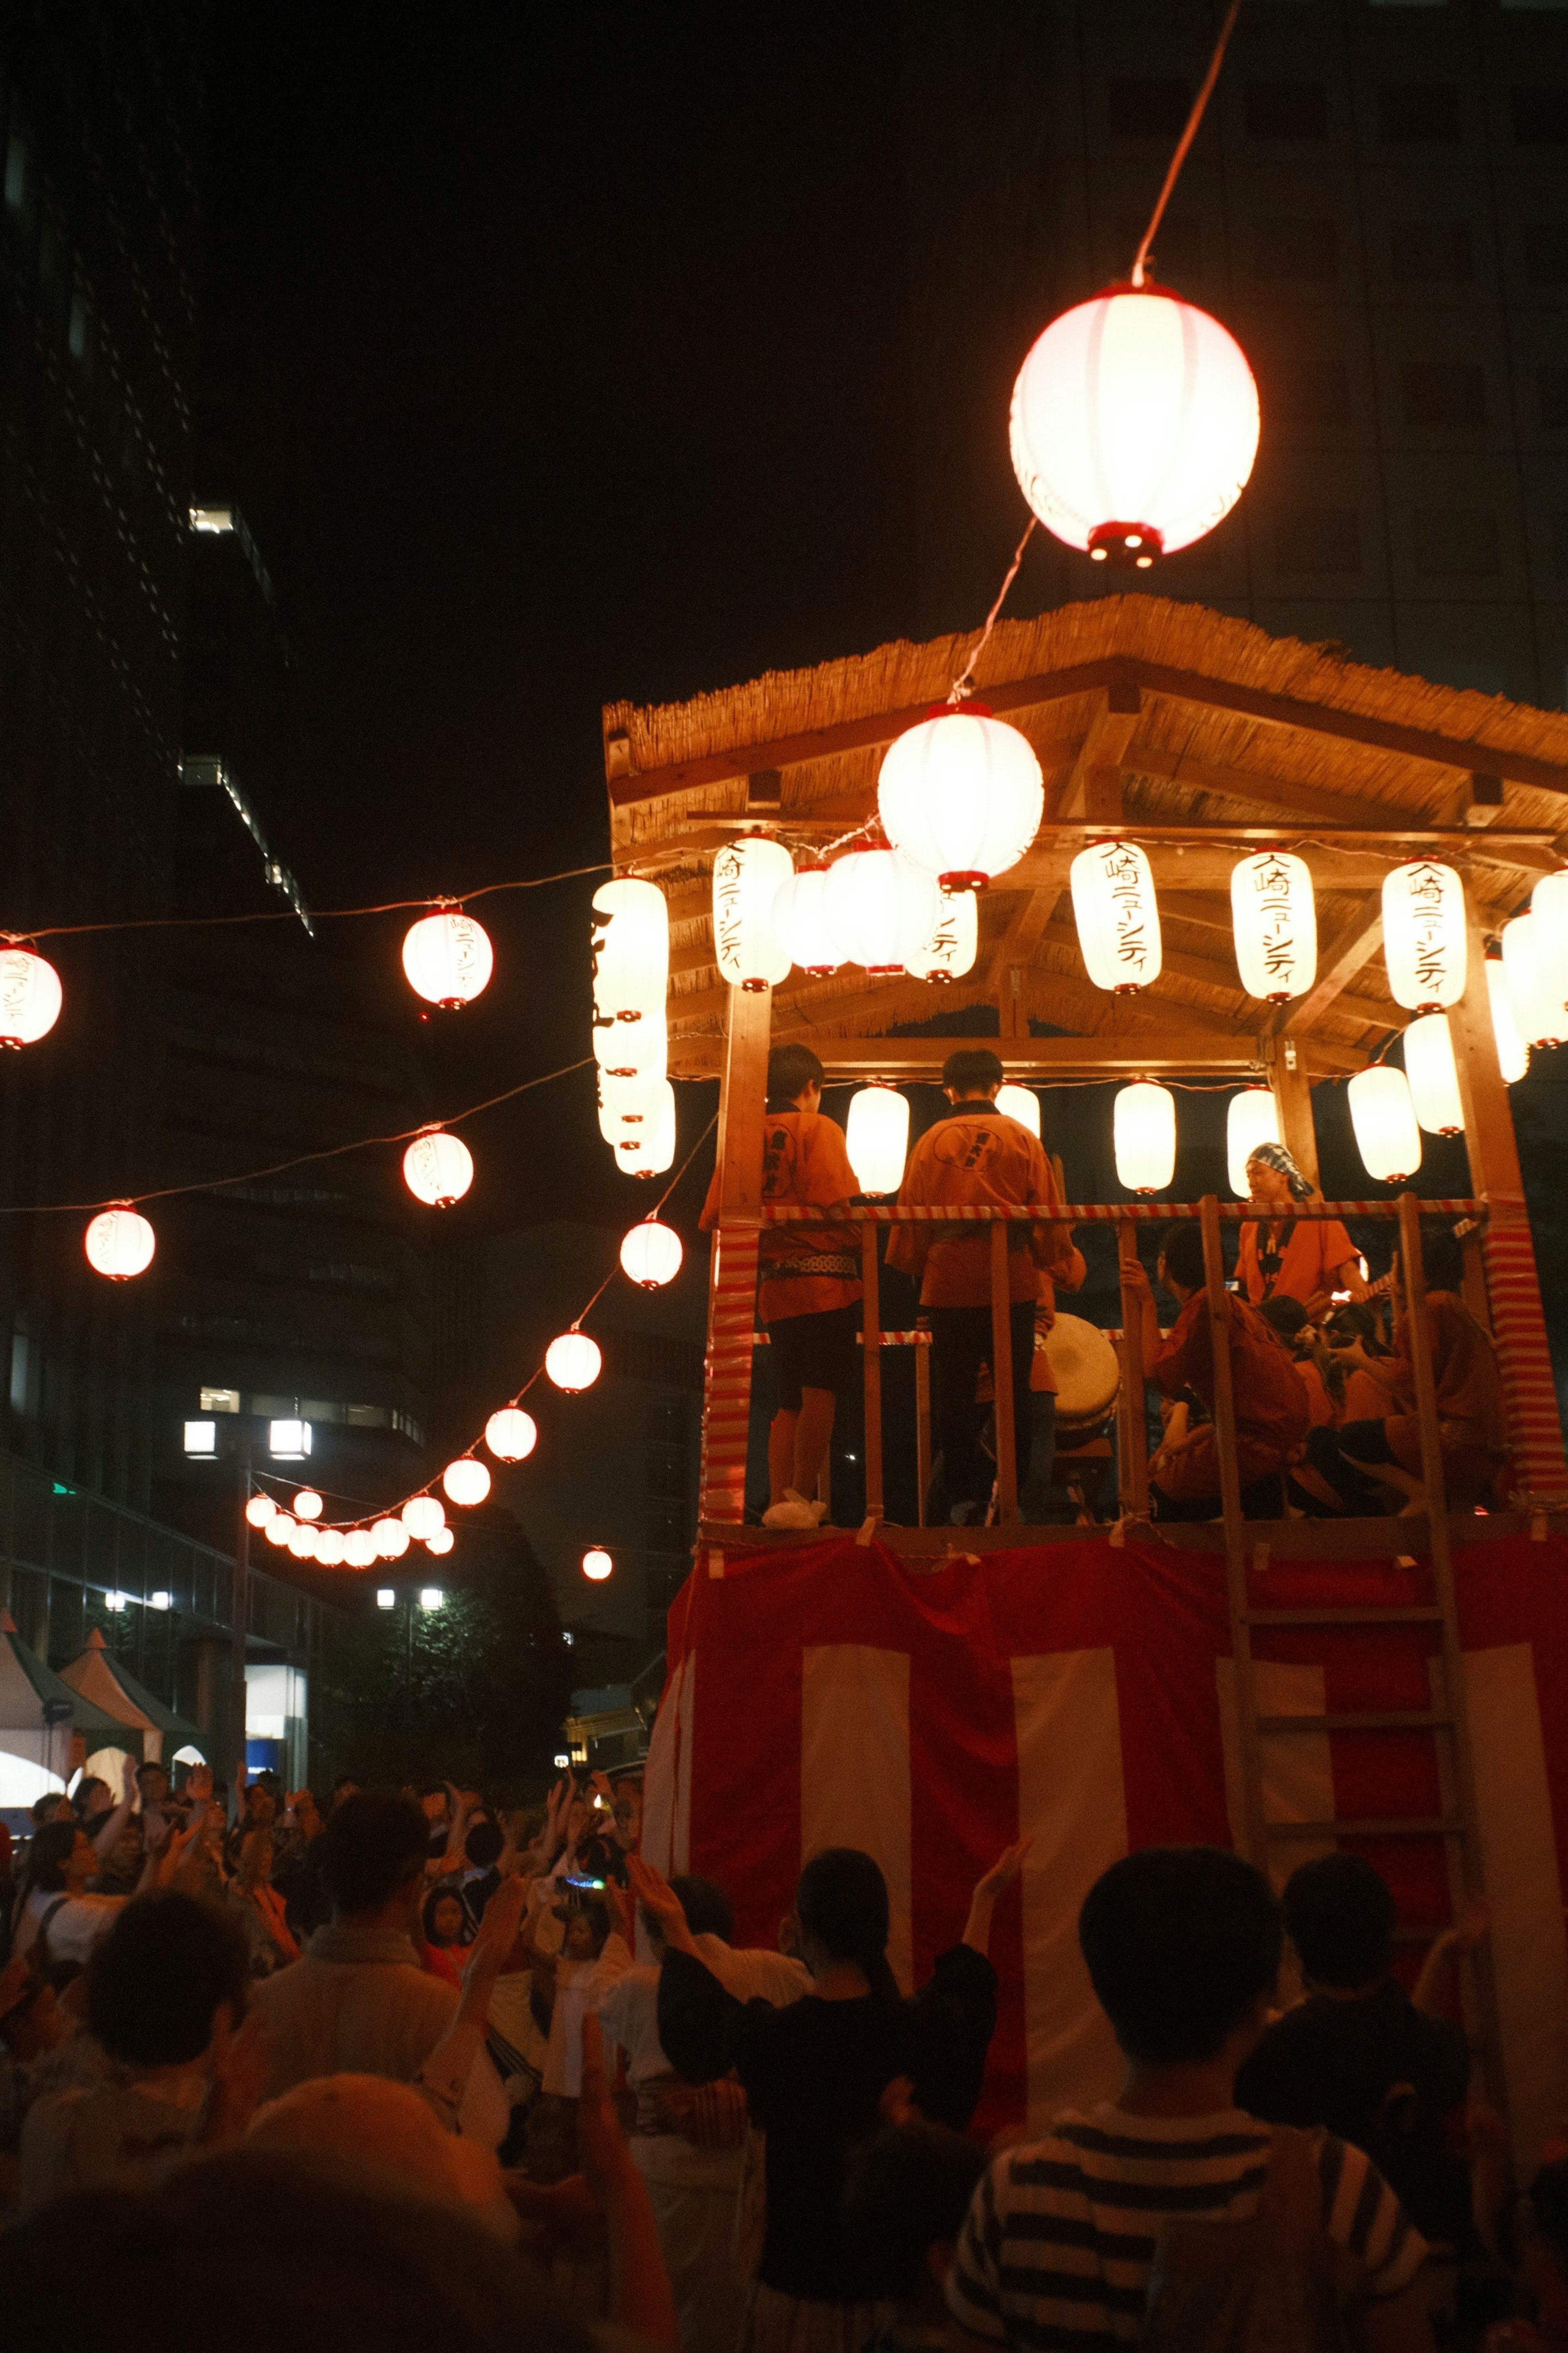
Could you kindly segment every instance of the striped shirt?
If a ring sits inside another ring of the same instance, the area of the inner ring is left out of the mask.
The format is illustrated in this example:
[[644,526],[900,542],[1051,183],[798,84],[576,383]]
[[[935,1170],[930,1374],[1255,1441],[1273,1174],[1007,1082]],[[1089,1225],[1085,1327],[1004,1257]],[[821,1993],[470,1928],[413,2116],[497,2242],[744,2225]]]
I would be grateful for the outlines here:
[[[975,2190],[948,2284],[948,2306],[962,2327],[977,2336],[1037,2353],[1136,2343],[1141,2331],[1157,2230],[1165,2215],[1240,2221],[1256,2214],[1268,2168],[1269,2128],[1237,2110],[1177,2118],[1137,2116],[1103,2103],[1089,2117],[1067,2111],[1043,2140],[1013,2149],[996,2159]],[[1324,2232],[1364,2264],[1368,2293],[1376,2299],[1396,2295],[1412,2283],[1427,2249],[1363,2151],[1326,2135],[1319,2148]]]

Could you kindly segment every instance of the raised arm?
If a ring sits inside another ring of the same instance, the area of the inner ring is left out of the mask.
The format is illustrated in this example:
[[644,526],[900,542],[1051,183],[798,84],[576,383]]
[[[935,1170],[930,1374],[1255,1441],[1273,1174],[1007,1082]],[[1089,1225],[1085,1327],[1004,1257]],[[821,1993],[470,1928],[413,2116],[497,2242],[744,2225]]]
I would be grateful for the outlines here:
[[122,1766],[122,1794],[120,1801],[93,1836],[91,1842],[100,1860],[107,1860],[131,1816],[136,1794],[135,1764],[127,1754]]

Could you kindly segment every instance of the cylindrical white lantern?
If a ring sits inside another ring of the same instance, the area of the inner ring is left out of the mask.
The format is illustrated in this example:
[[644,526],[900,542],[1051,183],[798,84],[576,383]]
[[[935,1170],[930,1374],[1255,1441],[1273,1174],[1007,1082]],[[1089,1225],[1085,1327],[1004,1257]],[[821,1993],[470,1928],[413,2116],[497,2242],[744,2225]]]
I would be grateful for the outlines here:
[[323,1566],[333,1567],[342,1565],[346,1556],[346,1540],[343,1533],[336,1528],[330,1527],[318,1532],[318,1545],[316,1557]]
[[450,1526],[444,1525],[424,1540],[427,1552],[437,1556],[443,1556],[453,1549],[455,1542],[454,1532]]
[[35,952],[17,946],[0,947],[0,1047],[19,1048],[36,1041],[52,1029],[62,1008],[62,988],[56,967]]
[[1524,1076],[1529,1066],[1530,1048],[1521,1033],[1510,998],[1503,961],[1500,955],[1487,956],[1486,973],[1492,1025],[1500,1071],[1505,1082],[1510,1085]]
[[531,1416],[518,1408],[509,1407],[491,1415],[487,1421],[484,1435],[485,1442],[489,1451],[500,1461],[512,1462],[523,1460],[532,1452],[537,1441],[537,1427]]
[[668,1024],[663,1006],[635,1021],[594,1019],[593,1044],[595,1061],[600,1070],[620,1079],[636,1079],[653,1083],[666,1077],[668,1066]]
[[1568,1018],[1568,871],[1560,870],[1539,878],[1532,890],[1530,913],[1536,925],[1536,944],[1541,983],[1548,997],[1563,1008]]
[[371,1530],[363,1527],[351,1530],[345,1538],[345,1561],[348,1566],[357,1568],[368,1567],[377,1556],[375,1539]]
[[581,1566],[584,1576],[591,1581],[599,1582],[606,1579],[612,1575],[614,1565],[612,1556],[602,1546],[593,1546],[584,1554]]
[[1232,870],[1231,891],[1235,950],[1242,987],[1250,997],[1279,1004],[1306,994],[1314,982],[1317,964],[1317,933],[1312,875],[1303,858],[1289,852],[1269,851],[1240,860]]
[[926,719],[896,738],[884,756],[879,777],[878,800],[882,827],[894,849],[938,878],[945,890],[977,890],[1018,862],[1037,837],[1043,811],[1043,780],[1039,763],[1027,741],[1016,729],[994,718],[985,705],[973,702],[962,707],[937,706]]
[[405,1149],[402,1163],[405,1183],[416,1199],[428,1206],[448,1207],[465,1196],[472,1185],[474,1166],[471,1155],[460,1138],[434,1126],[416,1137]]
[[1211,532],[1235,504],[1252,470],[1259,432],[1258,396],[1246,356],[1229,332],[1207,313],[1161,288],[1116,286],[1059,316],[1047,326],[1027,355],[1014,389],[1010,429],[1012,463],[1026,501],[1049,531],[1070,546],[1141,568]]
[[840,959],[826,905],[830,868],[826,862],[799,868],[781,885],[773,902],[772,918],[774,930],[791,962],[811,976],[825,976],[836,970]]
[[435,912],[414,924],[405,937],[402,955],[405,973],[416,993],[426,1001],[453,1010],[476,997],[488,985],[493,970],[493,950],[484,928],[470,917],[454,909]]
[[474,1456],[467,1456],[456,1459],[447,1466],[442,1477],[443,1489],[449,1501],[458,1507],[470,1508],[485,1501],[490,1492],[491,1481],[488,1468]]
[[978,941],[977,897],[973,890],[942,890],[935,929],[919,949],[905,958],[905,967],[910,976],[941,986],[969,974],[975,963]]
[[1113,1104],[1113,1146],[1118,1179],[1126,1189],[1142,1194],[1152,1194],[1169,1186],[1173,1176],[1176,1151],[1176,1107],[1173,1094],[1164,1085],[1140,1081],[1118,1090]]
[[668,914],[663,892],[653,883],[628,876],[603,884],[594,892],[592,922],[593,984],[595,1022],[618,1021],[633,1024],[652,1015],[663,1016],[668,982]]
[[1531,913],[1505,923],[1500,935],[1506,994],[1519,1034],[1527,1046],[1555,1045],[1568,1039],[1568,1016],[1552,991],[1540,948],[1537,918]]
[[827,884],[828,918],[840,962],[861,965],[870,975],[889,975],[903,970],[908,955],[918,951],[935,928],[940,909],[940,890],[934,876],[888,849],[852,851],[833,862]]
[[410,1497],[402,1507],[400,1517],[410,1536],[424,1541],[445,1525],[445,1509],[437,1498],[426,1493]]
[[272,1496],[258,1492],[248,1498],[246,1507],[246,1518],[250,1525],[258,1529],[264,1528],[276,1514],[279,1508]]
[[571,1331],[553,1339],[546,1351],[544,1369],[549,1379],[559,1388],[569,1393],[583,1392],[599,1377],[603,1357],[595,1341],[579,1331]]
[[409,1532],[401,1520],[388,1516],[376,1520],[372,1530],[376,1553],[380,1557],[388,1559],[399,1557],[407,1550],[410,1541]]
[[1402,1071],[1386,1064],[1372,1066],[1355,1074],[1348,1082],[1347,1092],[1356,1143],[1369,1175],[1376,1181],[1403,1183],[1419,1168],[1422,1155],[1420,1130],[1406,1078]]
[[1467,962],[1466,913],[1462,882],[1453,868],[1432,859],[1416,859],[1386,873],[1383,886],[1384,955],[1391,992],[1398,1005],[1419,1013],[1441,1012],[1458,1003],[1464,993]]
[[602,1137],[615,1147],[639,1140],[637,1132],[652,1124],[657,1115],[660,1080],[637,1073],[627,1076],[600,1067],[596,1074],[599,1123]]
[[1430,1134],[1462,1134],[1465,1124],[1455,1059],[1447,1014],[1421,1016],[1407,1026],[1403,1036],[1405,1071],[1418,1125]]
[[1041,1109],[1038,1095],[1034,1090],[1014,1083],[1006,1083],[999,1089],[995,1101],[998,1111],[1026,1127],[1037,1140],[1041,1134]]
[[93,1270],[113,1281],[123,1281],[141,1275],[153,1261],[157,1240],[151,1222],[126,1202],[100,1212],[89,1223],[84,1236],[84,1251]]
[[1232,1194],[1244,1200],[1251,1194],[1247,1173],[1247,1160],[1259,1143],[1280,1141],[1277,1102],[1269,1089],[1248,1089],[1233,1097],[1227,1108],[1226,1131],[1227,1177]]
[[318,1492],[306,1487],[298,1492],[293,1498],[292,1512],[297,1518],[305,1521],[314,1521],[319,1519],[323,1509],[322,1498]]
[[1103,990],[1128,994],[1150,984],[1159,976],[1163,960],[1160,921],[1152,870],[1146,853],[1137,845],[1120,839],[1092,843],[1073,859],[1069,871],[1074,913],[1082,955],[1091,981]]
[[268,1542],[280,1548],[287,1546],[292,1532],[297,1524],[289,1514],[276,1510],[273,1515],[265,1523],[263,1532]]
[[851,1097],[846,1125],[847,1152],[860,1191],[869,1195],[883,1196],[896,1193],[902,1179],[907,1155],[910,1121],[909,1098],[889,1086],[871,1084],[860,1089]]
[[638,1121],[624,1123],[615,1144],[618,1166],[634,1176],[647,1178],[665,1173],[673,1164],[677,1136],[675,1097],[672,1083],[667,1079],[656,1082],[646,1098]]
[[619,1254],[621,1268],[635,1283],[650,1290],[665,1286],[678,1275],[684,1257],[680,1236],[671,1228],[651,1218],[633,1227],[624,1237]]
[[723,846],[715,857],[712,877],[712,914],[715,954],[721,977],[731,985],[755,991],[775,985],[786,977],[793,959],[774,927],[773,907],[780,890],[793,876],[793,862],[787,849],[776,840],[753,834]]

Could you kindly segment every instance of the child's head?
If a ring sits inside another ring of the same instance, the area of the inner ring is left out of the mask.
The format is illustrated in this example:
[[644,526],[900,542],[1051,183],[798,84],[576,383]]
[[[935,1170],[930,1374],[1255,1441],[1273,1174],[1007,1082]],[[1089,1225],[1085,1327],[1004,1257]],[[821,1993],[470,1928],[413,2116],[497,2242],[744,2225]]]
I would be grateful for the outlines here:
[[1087,1895],[1079,1915],[1079,1942],[1094,1989],[1126,2057],[1146,2067],[1217,2059],[1233,2037],[1259,2032],[1277,1978],[1283,1943],[1279,1907],[1262,1873],[1238,1856],[1215,1847],[1151,1848],[1126,1856],[1100,1876]]
[[563,1957],[571,1962],[597,1959],[610,1933],[610,1913],[602,1897],[591,1892],[574,1892],[569,1899],[555,1908],[563,1926]]
[[768,1057],[766,1086],[768,1103],[775,1109],[793,1104],[797,1105],[815,1089],[818,1100],[825,1075],[824,1066],[815,1051],[804,1044],[791,1042],[773,1047]]
[[468,1864],[487,1871],[495,1865],[504,1848],[504,1835],[497,1824],[488,1819],[476,1823],[466,1834],[464,1852]]
[[1313,1984],[1351,1991],[1384,1981],[1390,1968],[1396,1905],[1388,1885],[1370,1863],[1353,1854],[1336,1852],[1300,1865],[1286,1883],[1282,1902],[1284,1926],[1298,1955],[1304,1978]]
[[949,2127],[919,2121],[885,2128],[863,2144],[851,2162],[841,2200],[841,2218],[857,2274],[857,2292],[868,2300],[890,2299],[905,2306],[924,2305],[940,2310],[942,2290],[973,2191],[988,2163],[984,2149]]

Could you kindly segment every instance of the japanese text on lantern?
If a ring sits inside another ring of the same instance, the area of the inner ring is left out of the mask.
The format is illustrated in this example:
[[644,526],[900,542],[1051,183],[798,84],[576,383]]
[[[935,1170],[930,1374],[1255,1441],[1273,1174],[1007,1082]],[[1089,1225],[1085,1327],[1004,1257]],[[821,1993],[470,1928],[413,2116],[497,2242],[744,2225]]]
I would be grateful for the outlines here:
[[1150,955],[1149,914],[1145,892],[1146,868],[1138,851],[1123,844],[1107,844],[1099,852],[1113,913],[1116,955],[1119,965],[1130,970],[1141,985]]
[[1294,978],[1298,950],[1293,870],[1276,860],[1270,860],[1255,870],[1253,877],[1260,919],[1260,948],[1266,970],[1271,978],[1287,985]]
[[1446,869],[1434,861],[1413,861],[1405,870],[1413,924],[1413,943],[1415,975],[1422,987],[1436,996],[1444,994],[1455,945],[1455,915]]
[[716,958],[721,968],[726,959],[733,961],[740,957],[742,935],[744,891],[744,861],[739,845],[730,845],[717,852],[713,871],[713,921]]

